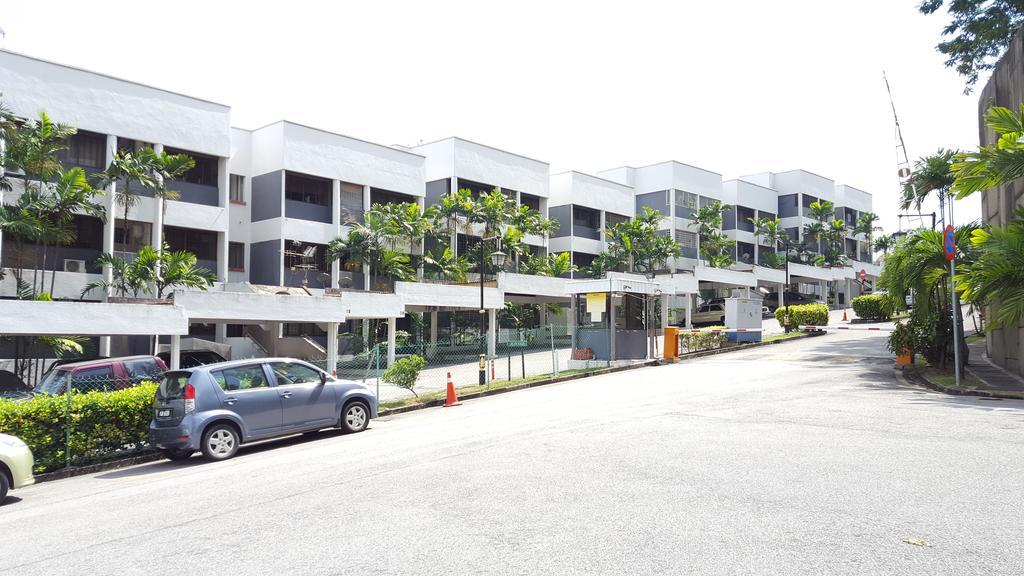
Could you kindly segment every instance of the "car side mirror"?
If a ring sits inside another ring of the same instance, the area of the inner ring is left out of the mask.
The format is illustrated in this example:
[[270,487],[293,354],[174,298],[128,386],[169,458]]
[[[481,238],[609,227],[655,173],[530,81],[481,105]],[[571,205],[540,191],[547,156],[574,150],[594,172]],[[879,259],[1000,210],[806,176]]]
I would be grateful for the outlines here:
[[325,385],[327,381],[327,374],[322,372],[320,374],[320,381],[321,385]]

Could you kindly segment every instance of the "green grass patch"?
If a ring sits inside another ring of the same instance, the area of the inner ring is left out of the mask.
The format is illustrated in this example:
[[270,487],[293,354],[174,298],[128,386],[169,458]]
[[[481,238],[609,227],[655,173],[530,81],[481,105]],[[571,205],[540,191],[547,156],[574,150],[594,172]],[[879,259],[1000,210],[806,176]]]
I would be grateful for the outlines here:
[[805,335],[805,333],[801,331],[795,331],[788,333],[783,333],[773,334],[763,338],[762,342],[769,342],[786,340],[795,338],[799,338]]
[[[461,396],[489,390],[498,390],[535,382],[549,380],[555,377],[552,373],[521,378],[514,378],[510,380],[496,380],[485,386],[476,385],[456,387],[457,393]],[[443,400],[446,396],[446,390],[439,390],[420,394],[416,396],[380,403],[379,410],[389,410],[424,404],[437,400]],[[590,368],[588,369],[566,370],[559,372],[558,377],[588,373],[599,371],[604,368]]]
[[985,336],[982,334],[969,334],[965,336],[965,342],[968,344],[983,343],[985,340]]
[[961,380],[960,387],[956,386],[956,380],[954,372],[931,367],[926,367],[921,372],[922,376],[933,383],[948,388],[964,390],[988,390],[989,388],[982,382],[965,374],[961,374]]

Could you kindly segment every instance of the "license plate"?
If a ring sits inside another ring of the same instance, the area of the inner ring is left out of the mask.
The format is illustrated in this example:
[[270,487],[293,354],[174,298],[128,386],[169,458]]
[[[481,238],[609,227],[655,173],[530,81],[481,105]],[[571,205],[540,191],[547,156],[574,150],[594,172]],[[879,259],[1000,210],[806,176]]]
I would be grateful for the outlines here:
[[160,409],[162,410],[158,410],[157,415],[158,418],[169,417],[171,416],[171,412],[173,412],[169,409]]

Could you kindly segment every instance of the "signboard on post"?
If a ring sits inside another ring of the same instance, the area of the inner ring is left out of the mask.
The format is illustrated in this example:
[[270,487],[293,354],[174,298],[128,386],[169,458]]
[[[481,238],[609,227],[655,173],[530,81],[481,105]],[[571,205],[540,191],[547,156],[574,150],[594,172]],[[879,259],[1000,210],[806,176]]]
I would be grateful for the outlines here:
[[943,242],[944,250],[947,261],[951,261],[954,259],[956,246],[955,235],[955,231],[953,225],[947,225],[943,232]]

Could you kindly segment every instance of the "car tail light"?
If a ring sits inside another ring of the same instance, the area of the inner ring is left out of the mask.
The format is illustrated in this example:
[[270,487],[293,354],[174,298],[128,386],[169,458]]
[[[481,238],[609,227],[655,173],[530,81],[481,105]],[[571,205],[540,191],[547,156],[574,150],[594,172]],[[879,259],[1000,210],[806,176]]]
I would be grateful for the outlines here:
[[189,414],[195,412],[195,387],[191,384],[186,384],[184,391],[184,410],[185,414]]

